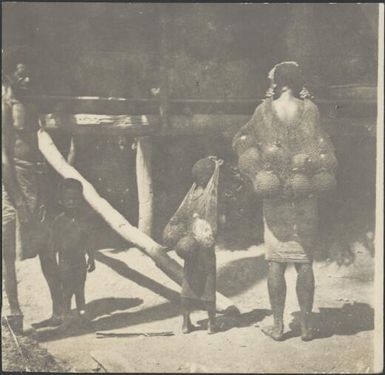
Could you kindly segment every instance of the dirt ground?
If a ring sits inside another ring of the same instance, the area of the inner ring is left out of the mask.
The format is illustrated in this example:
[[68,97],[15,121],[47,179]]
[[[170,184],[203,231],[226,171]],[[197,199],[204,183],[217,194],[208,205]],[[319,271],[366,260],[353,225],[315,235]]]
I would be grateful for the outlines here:
[[[217,252],[218,272],[218,289],[234,301],[241,311],[240,318],[231,318],[218,315],[219,332],[208,336],[204,328],[208,318],[203,311],[192,314],[193,322],[200,324],[200,329],[186,335],[182,334],[178,303],[178,287],[158,270],[150,259],[135,249],[123,250],[106,249],[98,252],[95,272],[89,275],[86,287],[87,307],[93,322],[87,327],[76,327],[64,334],[60,334],[53,331],[40,331],[37,336],[40,345],[61,361],[69,363],[73,372],[103,371],[92,357],[97,359],[111,372],[222,372],[243,373],[247,372],[352,373],[372,372],[374,311],[372,307],[373,259],[362,244],[355,243],[353,247],[356,259],[351,266],[339,266],[334,263],[320,262],[315,263],[316,291],[314,313],[314,324],[317,329],[317,339],[310,342],[302,342],[295,328],[298,307],[295,292],[295,270],[291,265],[287,271],[288,292],[286,306],[286,341],[274,342],[259,331],[261,326],[271,321],[266,284],[267,265],[263,255],[263,245],[250,247],[246,250],[233,251],[219,248]],[[38,259],[32,259],[18,263],[20,298],[25,316],[25,325],[40,321],[48,317],[51,309],[48,289],[40,271]],[[101,339],[96,337],[95,331],[127,333],[172,331],[175,335],[164,337],[118,337]]]

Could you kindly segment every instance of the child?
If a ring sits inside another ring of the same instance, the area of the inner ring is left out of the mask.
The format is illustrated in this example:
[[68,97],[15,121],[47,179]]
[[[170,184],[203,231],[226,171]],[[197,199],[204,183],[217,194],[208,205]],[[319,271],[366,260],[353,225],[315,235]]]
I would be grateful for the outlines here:
[[[87,271],[90,272],[94,271],[95,265],[94,257],[89,246],[90,232],[90,227],[86,217],[82,211],[83,195],[83,189],[81,183],[74,179],[69,178],[63,180],[59,187],[59,202],[63,208],[63,212],[56,217],[53,223],[52,230],[52,244],[55,254],[58,253],[58,258],[59,274],[62,286],[63,310],[64,325],[67,325],[70,320],[72,295],[75,295],[77,309],[80,317],[85,318],[85,295],[84,291]],[[86,261],[86,252],[88,255],[88,261]]]
[[[183,320],[182,333],[190,333],[194,327],[191,322],[190,317],[190,312],[195,309],[202,309],[208,311],[208,333],[211,334],[215,333],[215,323],[216,303],[215,299],[216,287],[216,266],[215,243],[213,229],[207,221],[200,218],[202,211],[202,207],[199,208],[200,204],[206,193],[206,187],[216,168],[216,163],[215,159],[209,157],[200,160],[193,166],[193,175],[196,186],[191,196],[187,209],[188,215],[194,217],[191,233],[181,239],[176,246],[176,251],[184,260],[184,275],[182,287],[181,303],[182,307]],[[216,210],[216,206],[206,207],[212,203],[210,199],[205,205],[205,210],[209,209]],[[212,191],[216,195],[216,189]]]

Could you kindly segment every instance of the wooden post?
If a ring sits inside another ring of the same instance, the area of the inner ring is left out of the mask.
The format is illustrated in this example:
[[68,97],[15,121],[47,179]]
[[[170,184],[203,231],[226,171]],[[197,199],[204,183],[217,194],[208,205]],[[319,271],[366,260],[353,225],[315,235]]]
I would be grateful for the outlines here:
[[168,38],[167,31],[169,19],[167,14],[164,8],[165,4],[159,4],[158,9],[160,28],[160,65],[159,69],[160,71],[160,102],[159,111],[161,122],[163,128],[168,126],[169,91],[168,80],[168,62],[169,58],[168,43]]
[[148,136],[144,137],[139,137],[137,142],[136,153],[136,170],[138,194],[139,206],[139,215],[138,226],[139,230],[150,236],[152,235],[153,213],[153,199],[152,176],[152,167],[151,163],[152,153],[152,146],[150,138]]

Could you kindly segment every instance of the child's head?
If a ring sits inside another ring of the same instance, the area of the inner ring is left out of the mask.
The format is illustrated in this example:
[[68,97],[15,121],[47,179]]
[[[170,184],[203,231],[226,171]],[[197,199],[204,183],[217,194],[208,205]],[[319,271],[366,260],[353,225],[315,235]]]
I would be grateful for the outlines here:
[[59,201],[65,210],[71,211],[75,210],[79,207],[82,202],[83,198],[83,189],[82,185],[77,179],[67,178],[62,181],[59,186]]

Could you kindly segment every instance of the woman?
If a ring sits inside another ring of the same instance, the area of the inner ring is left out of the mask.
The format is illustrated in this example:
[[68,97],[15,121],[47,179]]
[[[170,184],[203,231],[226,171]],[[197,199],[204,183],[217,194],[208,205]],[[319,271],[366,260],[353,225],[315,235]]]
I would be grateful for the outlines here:
[[[304,341],[312,340],[312,331],[310,325],[310,316],[312,311],[314,295],[314,278],[312,266],[312,258],[317,230],[317,198],[311,194],[307,194],[300,197],[283,195],[263,199],[264,235],[266,249],[266,258],[269,262],[268,283],[268,291],[274,319],[274,324],[262,329],[265,334],[278,341],[283,339],[284,326],[283,317],[286,293],[285,271],[288,262],[294,263],[298,274],[296,288],[301,314],[301,336]],[[298,154],[316,155],[322,147],[322,152],[335,160],[333,147],[329,139],[320,127],[318,107],[308,98],[308,93],[303,87],[303,78],[298,64],[294,62],[282,62],[274,67],[269,75],[271,86],[268,92],[268,98],[259,105],[251,119],[235,136],[233,144],[235,148],[238,141],[245,136],[249,139],[250,143],[261,148],[270,144],[278,145],[288,152],[289,157]]]

